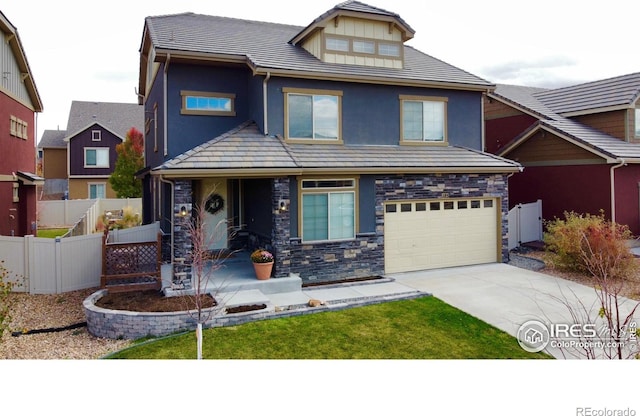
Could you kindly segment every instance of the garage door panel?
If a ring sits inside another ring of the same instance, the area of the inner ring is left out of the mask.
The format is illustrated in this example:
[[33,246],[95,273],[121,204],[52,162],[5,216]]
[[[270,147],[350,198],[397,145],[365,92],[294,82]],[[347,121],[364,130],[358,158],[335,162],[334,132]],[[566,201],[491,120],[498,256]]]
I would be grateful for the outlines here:
[[493,262],[497,261],[498,216],[496,200],[483,200],[475,198],[445,201],[417,201],[426,210],[416,210],[416,203],[411,203],[411,211],[407,210],[408,204],[402,212],[400,203],[396,203],[396,212],[385,212],[385,269],[387,273],[401,272]]

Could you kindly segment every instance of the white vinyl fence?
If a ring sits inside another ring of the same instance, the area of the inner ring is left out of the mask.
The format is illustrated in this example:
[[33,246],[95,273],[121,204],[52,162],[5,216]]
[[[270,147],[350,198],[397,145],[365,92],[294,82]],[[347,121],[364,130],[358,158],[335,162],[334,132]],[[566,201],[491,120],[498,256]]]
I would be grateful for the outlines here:
[[128,199],[93,199],[75,200],[41,201],[38,202],[38,226],[50,228],[61,228],[70,227],[78,222],[87,212],[91,207],[102,215],[103,212],[111,210],[113,211],[120,210],[127,206],[131,206],[136,212],[142,212],[142,203],[141,198],[130,198]]
[[[53,239],[30,236],[22,237],[8,237],[0,236],[0,260],[4,260],[4,267],[11,272],[12,279],[20,284],[14,291],[27,292],[33,294],[55,294],[100,286],[100,279],[102,268],[102,233],[90,234],[92,235]],[[132,242],[155,241],[160,228],[158,222],[154,224],[118,231],[116,238],[120,241]]]
[[525,204],[519,204],[515,206],[509,211],[508,218],[508,234],[509,232],[508,247],[510,251],[524,243],[535,241],[542,241],[543,237],[542,208],[542,200],[537,200],[536,202]]

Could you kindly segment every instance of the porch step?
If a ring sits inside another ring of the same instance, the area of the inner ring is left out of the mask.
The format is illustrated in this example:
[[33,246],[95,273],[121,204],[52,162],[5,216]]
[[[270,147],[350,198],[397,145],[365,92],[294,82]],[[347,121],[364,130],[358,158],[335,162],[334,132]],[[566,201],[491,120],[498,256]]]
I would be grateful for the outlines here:
[[270,304],[270,300],[259,290],[256,289],[252,290],[245,290],[237,292],[227,292],[218,294],[217,298],[224,303],[226,307],[230,307],[246,305],[263,304]]
[[300,291],[302,287],[302,279],[297,276],[289,276],[291,277],[272,278],[265,280],[250,279],[232,280],[228,282],[222,283],[220,288],[212,287],[212,289],[221,292],[232,292],[258,290],[264,294],[272,294],[288,292]]

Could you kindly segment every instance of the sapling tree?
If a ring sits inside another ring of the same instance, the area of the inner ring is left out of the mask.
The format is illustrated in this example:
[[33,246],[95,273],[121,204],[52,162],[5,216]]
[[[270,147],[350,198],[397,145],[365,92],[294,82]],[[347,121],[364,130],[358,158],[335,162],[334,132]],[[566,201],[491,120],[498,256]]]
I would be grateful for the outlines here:
[[0,342],[1,342],[5,330],[7,330],[10,322],[11,322],[11,316],[10,314],[12,302],[11,293],[17,284],[15,281],[11,280],[11,274],[5,266],[3,259],[0,263]]
[[[216,273],[223,265],[224,261],[234,253],[227,250],[210,250],[211,244],[220,239],[223,234],[229,232],[226,219],[217,221],[211,233],[208,223],[208,217],[206,207],[206,200],[215,193],[215,189],[207,193],[194,207],[191,220],[187,226],[191,242],[191,251],[189,255],[189,261],[191,265],[193,297],[185,296],[184,298],[191,303],[187,307],[197,324],[196,334],[197,340],[197,358],[202,360],[203,330],[203,325],[221,312],[224,308],[225,299],[222,292],[225,287],[226,282],[219,278],[214,280]],[[216,304],[212,307],[208,307],[207,295],[214,297]],[[226,293],[227,297],[231,295]]]
[[116,146],[117,157],[114,170],[109,179],[109,181],[118,198],[138,198],[142,196],[142,182],[135,177],[135,173],[144,167],[144,157],[143,152],[144,146],[142,133],[135,128],[131,128],[127,133],[125,141]]

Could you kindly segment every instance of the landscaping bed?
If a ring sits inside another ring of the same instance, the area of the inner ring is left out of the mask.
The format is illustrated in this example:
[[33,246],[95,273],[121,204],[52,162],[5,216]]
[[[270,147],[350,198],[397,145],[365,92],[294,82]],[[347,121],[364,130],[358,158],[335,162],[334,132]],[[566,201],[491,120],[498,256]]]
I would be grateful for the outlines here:
[[[137,312],[175,312],[196,309],[196,300],[195,296],[174,296],[166,297],[161,291],[155,290],[109,293],[96,301],[96,306],[107,309],[132,311]],[[215,306],[216,302],[214,298],[208,294],[201,296],[201,304],[202,308],[209,308]]]

